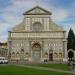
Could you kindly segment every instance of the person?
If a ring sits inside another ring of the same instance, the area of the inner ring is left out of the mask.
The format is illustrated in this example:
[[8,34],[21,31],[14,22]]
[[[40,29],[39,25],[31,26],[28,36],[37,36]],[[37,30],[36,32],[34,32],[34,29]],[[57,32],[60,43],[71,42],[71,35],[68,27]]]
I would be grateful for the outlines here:
[[72,70],[75,70],[75,62],[73,60],[72,65]]

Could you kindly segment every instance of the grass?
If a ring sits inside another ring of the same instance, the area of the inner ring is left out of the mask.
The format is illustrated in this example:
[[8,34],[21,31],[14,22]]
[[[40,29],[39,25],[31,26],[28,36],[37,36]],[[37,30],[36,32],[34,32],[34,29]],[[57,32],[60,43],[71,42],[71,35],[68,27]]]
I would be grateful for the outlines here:
[[4,66],[0,66],[0,75],[73,75],[75,74],[70,74],[57,72],[46,71],[34,69],[22,67],[13,65],[2,65]]
[[51,68],[64,70],[69,70],[67,71],[71,70],[71,67],[66,64],[56,64],[52,63],[54,64],[33,64],[33,66],[35,66],[46,67]]

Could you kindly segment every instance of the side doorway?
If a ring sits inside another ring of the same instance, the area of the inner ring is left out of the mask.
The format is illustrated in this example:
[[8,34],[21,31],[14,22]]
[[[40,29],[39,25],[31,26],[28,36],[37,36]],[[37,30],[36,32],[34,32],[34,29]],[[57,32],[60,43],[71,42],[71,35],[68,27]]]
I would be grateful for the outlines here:
[[73,61],[74,55],[74,51],[71,49],[69,49],[68,52],[68,57],[69,61]]
[[49,50],[49,61],[53,61],[53,50]]

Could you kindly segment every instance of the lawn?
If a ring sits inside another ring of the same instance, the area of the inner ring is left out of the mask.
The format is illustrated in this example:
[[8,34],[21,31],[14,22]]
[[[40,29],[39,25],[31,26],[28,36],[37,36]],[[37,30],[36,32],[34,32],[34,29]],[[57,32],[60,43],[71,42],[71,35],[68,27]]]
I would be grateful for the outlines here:
[[62,63],[58,64],[60,63],[54,64],[55,63],[51,64],[34,64],[31,66],[35,66],[46,67],[51,68],[64,70],[69,70],[67,71],[71,70],[71,67],[66,64],[60,64]]
[[0,65],[0,75],[73,75],[75,74],[70,74],[57,72],[46,71],[34,69],[22,67],[21,66],[9,65]]

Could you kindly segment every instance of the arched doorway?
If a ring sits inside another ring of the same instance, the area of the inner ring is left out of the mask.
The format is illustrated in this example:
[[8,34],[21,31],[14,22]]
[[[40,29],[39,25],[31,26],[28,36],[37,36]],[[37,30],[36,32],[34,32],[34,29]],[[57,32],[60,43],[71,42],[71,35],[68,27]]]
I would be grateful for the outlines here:
[[32,58],[34,62],[39,62],[41,58],[41,45],[38,43],[34,43],[32,47]]
[[68,50],[68,55],[69,61],[72,61],[74,57],[74,51],[71,49]]
[[53,61],[53,50],[49,50],[49,61]]

